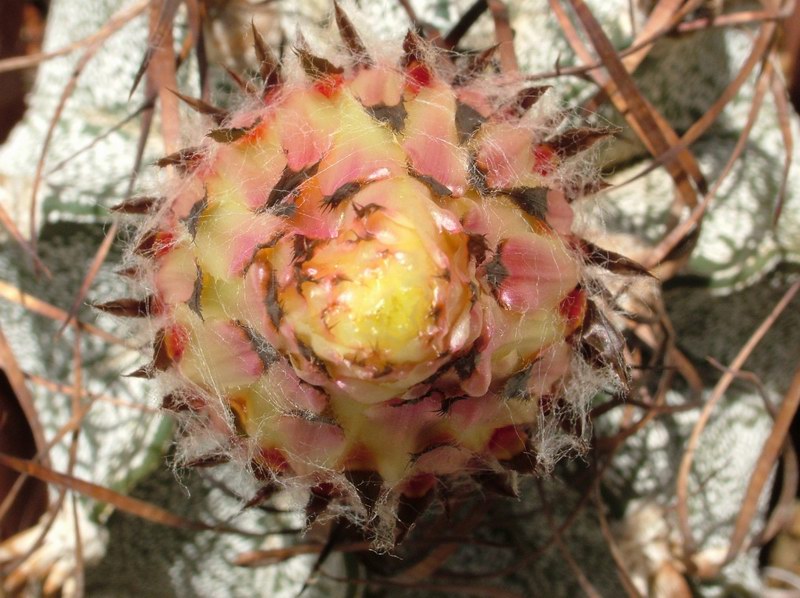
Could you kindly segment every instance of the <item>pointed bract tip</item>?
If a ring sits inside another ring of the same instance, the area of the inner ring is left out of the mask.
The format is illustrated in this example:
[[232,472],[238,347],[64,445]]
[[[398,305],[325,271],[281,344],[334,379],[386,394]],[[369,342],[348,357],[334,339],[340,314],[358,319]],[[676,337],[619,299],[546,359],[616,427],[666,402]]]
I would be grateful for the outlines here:
[[610,182],[602,179],[596,179],[598,180],[593,180],[580,186],[565,191],[565,197],[568,203],[603,192],[613,186]]
[[472,478],[485,489],[494,493],[500,496],[511,498],[519,498],[519,494],[513,471],[505,471],[485,470],[472,475]]
[[[155,333],[153,344],[153,357],[150,363],[127,375],[128,377],[153,378],[157,376],[159,372],[165,371],[173,364],[173,360],[169,353],[165,339],[166,335],[166,331],[162,329]],[[167,402],[167,397],[175,397],[178,395],[167,395],[163,400]]]
[[298,57],[300,61],[301,66],[306,74],[313,79],[319,79],[328,76],[341,75],[345,70],[333,64],[326,59],[313,54],[307,49],[304,43],[294,47],[293,50]]
[[360,66],[370,66],[375,63],[370,56],[354,25],[336,0],[334,0],[334,12],[336,23],[345,46],[354,60],[355,65]]
[[146,214],[165,201],[165,197],[143,196],[129,198],[110,208],[111,212],[133,215],[137,215]]
[[509,459],[500,461],[501,465],[508,470],[517,472],[523,474],[535,474],[537,469],[538,461],[535,453],[529,448]]
[[116,270],[115,274],[123,278],[134,279],[139,278],[142,274],[142,270],[137,266],[133,265],[128,267]]
[[551,87],[547,84],[542,86],[534,86],[525,88],[516,93],[512,100],[498,110],[498,115],[505,118],[520,118],[524,116],[530,108],[532,108]]
[[395,532],[395,545],[401,544],[415,524],[419,517],[423,515],[435,498],[436,494],[435,489],[431,489],[421,496],[415,497],[411,497],[404,495],[400,496],[397,509],[397,522]]
[[413,30],[409,29],[403,41],[403,53],[402,66],[407,66],[414,62],[425,63],[425,54],[424,47],[425,43],[422,37]]
[[204,155],[202,148],[198,147],[187,147],[166,156],[156,161],[156,166],[163,168],[169,166],[175,166],[180,173],[184,174],[192,172],[200,163]]
[[587,301],[583,325],[580,334],[580,343],[579,348],[583,356],[593,365],[597,367],[610,367],[626,391],[630,382],[624,356],[625,342],[624,337],[608,319],[592,299]]
[[583,254],[589,263],[593,265],[599,266],[615,274],[653,277],[655,276],[643,266],[637,262],[618,253],[604,249],[586,240],[582,240],[580,244]]
[[148,364],[126,374],[123,374],[123,377],[128,378],[150,379],[154,378],[157,374]]
[[244,137],[259,125],[262,119],[258,118],[255,122],[247,126],[241,127],[219,128],[210,130],[206,136],[219,143],[227,144],[235,142]]
[[281,488],[277,483],[270,483],[263,486],[243,505],[242,510],[245,510],[261,506],[273,496]]
[[201,99],[188,96],[169,88],[169,91],[198,113],[210,116],[218,124],[220,124],[228,118],[228,113],[223,109],[210,104]]
[[280,64],[278,60],[256,27],[254,21],[251,21],[251,25],[254,42],[254,49],[259,65],[259,74],[264,84],[263,92],[266,93],[271,89],[280,85],[282,81],[281,75]]
[[309,499],[305,508],[305,514],[306,526],[309,527],[326,511],[333,498],[333,487],[329,484],[321,484],[312,488],[311,487]]
[[581,127],[568,130],[547,141],[546,144],[555,151],[557,155],[563,159],[573,156],[590,148],[598,142],[618,133],[619,129],[611,128],[598,128]]
[[223,453],[215,453],[213,454],[205,455],[191,459],[183,463],[183,466],[189,468],[208,468],[229,463],[231,459],[230,455]]
[[368,514],[372,514],[380,497],[383,487],[383,479],[378,472],[370,470],[359,470],[357,471],[348,471],[344,474],[347,479],[353,486],[361,502]]
[[224,69],[241,91],[247,95],[255,96],[259,95],[258,89],[241,75],[226,65],[222,65]]
[[465,85],[470,82],[482,73],[491,65],[495,54],[500,45],[496,44],[486,49],[469,56],[466,61],[456,74],[453,80],[453,85],[457,87]]
[[101,303],[97,303],[89,304],[94,308],[114,316],[125,317],[146,317],[151,313],[154,302],[153,297],[147,297],[143,299],[124,298]]

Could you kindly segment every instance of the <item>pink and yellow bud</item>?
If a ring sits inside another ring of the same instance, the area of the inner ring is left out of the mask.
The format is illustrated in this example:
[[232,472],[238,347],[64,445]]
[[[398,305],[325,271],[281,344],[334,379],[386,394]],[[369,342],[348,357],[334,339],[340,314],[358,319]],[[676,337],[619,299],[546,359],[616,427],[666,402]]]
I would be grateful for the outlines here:
[[[217,431],[228,426],[230,443],[223,449],[247,459],[256,478],[308,485],[319,502],[339,501],[369,511],[376,499],[365,490],[374,486],[387,503],[398,505],[398,538],[408,529],[407,509],[430,500],[435,487],[448,479],[533,467],[543,404],[561,398],[581,352],[581,337],[591,305],[583,283],[583,244],[571,233],[572,209],[554,182],[569,157],[563,143],[549,142],[525,115],[544,88],[519,89],[498,77],[464,85],[458,71],[426,63],[424,43],[410,34],[400,64],[363,57],[341,68],[298,47],[298,60],[308,73],[306,82],[285,83],[273,72],[269,75],[261,107],[232,114],[224,129],[213,129],[201,146],[161,161],[180,167],[179,181],[159,213],[156,228],[143,235],[136,253],[151,266],[153,315],[160,329],[149,374],[167,370],[179,396],[197,397],[186,410],[206,413]],[[347,30],[347,47],[362,48],[353,30]]]

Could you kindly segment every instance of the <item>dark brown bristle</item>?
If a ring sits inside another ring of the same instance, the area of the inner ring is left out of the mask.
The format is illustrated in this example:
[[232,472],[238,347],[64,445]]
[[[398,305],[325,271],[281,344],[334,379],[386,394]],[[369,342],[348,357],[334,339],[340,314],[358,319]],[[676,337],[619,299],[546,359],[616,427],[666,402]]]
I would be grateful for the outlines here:
[[195,396],[188,396],[171,392],[163,396],[161,400],[161,408],[167,411],[171,411],[174,413],[180,413],[184,411],[198,411],[205,405],[205,401],[199,397]]
[[465,144],[479,128],[484,123],[485,119],[479,112],[472,107],[458,100],[457,103],[455,117],[456,127],[460,143]]
[[383,479],[378,472],[369,470],[365,471],[346,471],[345,475],[348,481],[353,485],[362,504],[370,515],[373,513],[383,487]]
[[623,353],[625,345],[625,341],[621,333],[616,329],[592,300],[588,300],[582,329],[580,335],[580,344],[579,348],[582,354],[587,360],[596,365],[611,367],[620,381],[627,387],[629,380]]
[[360,181],[350,181],[340,186],[332,195],[324,197],[322,201],[322,209],[323,211],[336,209],[342,202],[349,199],[361,190],[364,184]]
[[243,510],[259,507],[271,498],[274,494],[280,490],[280,485],[276,483],[270,483],[261,487],[243,506]]
[[651,277],[654,276],[640,264],[626,257],[612,251],[601,248],[587,241],[583,240],[580,244],[582,252],[588,262],[594,265],[599,266],[613,273],[627,275],[641,275]]
[[598,142],[616,133],[616,129],[606,128],[577,128],[566,131],[547,141],[547,145],[551,147],[560,158],[567,158],[588,149]]
[[[173,361],[167,349],[165,339],[165,331],[162,329],[156,333],[153,343],[153,358],[150,363],[126,375],[126,377],[153,378],[160,372],[164,371],[172,365]],[[168,398],[175,399],[176,395],[166,395],[162,407],[169,410],[178,411],[178,409],[171,409],[166,405]]]
[[183,465],[190,468],[208,468],[228,463],[231,459],[230,455],[226,454],[211,454],[198,457],[186,462]]
[[254,329],[239,321],[234,321],[235,325],[243,330],[265,369],[269,368],[271,365],[280,359],[279,354],[272,345],[270,345],[266,339]]
[[409,30],[404,38],[403,47],[403,56],[401,63],[404,67],[416,62],[424,64],[425,62],[424,41],[417,33],[412,30]]
[[336,66],[324,58],[316,56],[303,46],[305,44],[300,44],[293,49],[297,56],[299,57],[301,66],[306,74],[313,79],[318,79],[328,76],[343,74],[344,70],[340,67]]
[[188,147],[168,155],[156,161],[157,166],[163,168],[169,166],[174,166],[182,173],[187,173],[191,172],[195,169],[202,159],[204,154],[202,148],[198,147]]
[[181,401],[174,393],[169,393],[162,398],[161,409],[176,412],[182,411],[188,408],[183,401]]
[[283,315],[283,310],[278,298],[278,289],[277,274],[271,270],[267,285],[265,296],[265,302],[267,310],[267,313],[273,325],[277,328],[279,328]]
[[611,187],[613,185],[607,181],[600,179],[590,181],[582,186],[567,190],[565,193],[566,200],[570,203],[581,198],[588,197],[601,192]]
[[335,19],[343,41],[357,66],[372,66],[374,62],[368,53],[355,27],[346,14],[341,8],[338,2],[334,0],[334,5]]
[[91,304],[94,308],[112,315],[122,317],[145,317],[151,312],[154,302],[152,296],[142,299],[124,298],[98,304]]
[[383,206],[373,203],[362,206],[356,203],[357,202],[352,202],[352,207],[357,217],[362,219],[376,212],[384,210]]
[[[162,329],[156,332],[153,342],[153,357],[150,363],[127,375],[128,377],[153,378],[158,375],[158,373],[166,370],[173,364],[173,360],[169,353],[165,339],[166,335],[166,331]],[[162,407],[169,410],[178,411],[180,409],[173,409],[169,405],[178,405],[178,400],[177,395],[170,394],[165,396],[162,403]],[[187,402],[187,409],[192,407],[191,403]]]
[[531,399],[531,394],[528,389],[532,370],[532,364],[528,364],[526,367],[510,376],[504,384],[503,388],[502,395],[505,400],[518,400],[527,401]]
[[486,70],[491,65],[494,55],[499,47],[499,43],[478,53],[473,54],[468,57],[453,79],[453,85],[457,87],[462,86],[470,82]]
[[513,472],[504,471],[486,470],[473,474],[472,477],[483,488],[497,495],[510,498],[519,498],[519,494],[516,485],[516,480]]
[[400,496],[397,509],[397,522],[395,536],[395,544],[398,545],[403,541],[417,520],[427,509],[435,497],[435,490],[433,488],[420,497],[411,497],[404,495]]
[[548,187],[518,187],[513,189],[503,190],[501,192],[511,197],[515,204],[522,210],[530,215],[543,220],[547,212],[548,204],[547,199]]
[[226,111],[218,107],[212,105],[198,98],[194,98],[180,93],[174,90],[168,90],[197,112],[211,117],[218,125],[225,121],[229,115]]
[[320,163],[318,162],[300,171],[292,171],[287,165],[284,170],[280,178],[271,191],[264,206],[264,210],[271,208],[293,194],[305,181],[316,174]]
[[260,124],[261,120],[259,117],[255,122],[248,126],[243,127],[223,128],[212,129],[206,136],[217,142],[226,144],[235,142],[246,135]]
[[133,254],[147,256],[153,254],[153,247],[155,244],[158,237],[158,231],[154,230],[146,234],[136,245],[133,249]]
[[519,91],[511,101],[499,110],[499,114],[504,117],[519,118],[525,115],[527,111],[537,103],[541,98],[552,86],[536,86],[525,88]]
[[386,124],[392,129],[397,132],[402,132],[407,114],[404,104],[401,99],[399,103],[393,106],[388,106],[384,104],[379,104],[364,108],[373,118]]
[[250,21],[254,40],[254,49],[259,65],[259,74],[264,83],[264,87],[263,92],[265,93],[281,84],[282,80],[279,61],[275,56],[269,46],[256,28],[254,22]]
[[223,66],[223,67],[227,73],[243,93],[254,96],[259,95],[258,90],[248,81],[241,75],[227,66]]
[[333,487],[329,484],[321,484],[311,489],[309,499],[305,508],[306,526],[309,527],[316,521],[318,517],[324,513],[333,499]]
[[145,234],[133,249],[134,254],[146,257],[153,255],[157,249],[158,245],[158,239],[160,234],[160,230],[152,230]]
[[488,244],[486,239],[486,235],[473,233],[469,235],[467,247],[470,254],[475,259],[476,265],[481,265],[485,260],[488,250]]
[[[156,377],[159,373],[169,368],[173,364],[172,359],[169,355],[164,340],[164,331],[160,330],[156,335],[153,344],[153,358],[151,362],[126,375],[126,377],[133,377],[149,379]],[[172,395],[168,395],[164,399],[165,402]],[[165,410],[170,408],[164,406]],[[175,408],[174,411],[179,411]]]
[[493,292],[497,292],[502,284],[507,278],[509,274],[508,270],[502,262],[502,247],[505,242],[501,241],[498,245],[492,260],[485,264],[484,268],[486,280],[490,286]]
[[411,176],[412,176],[429,187],[431,191],[436,195],[447,197],[452,195],[452,191],[446,186],[430,175],[424,175],[409,169]]
[[150,212],[157,206],[165,201],[165,197],[143,196],[127,198],[126,200],[110,208],[113,212],[125,214],[136,215],[145,214]]
[[191,296],[187,302],[188,307],[202,320],[204,320],[202,312],[202,294],[204,286],[204,278],[202,270],[199,264],[196,264],[196,275]]
[[186,226],[193,240],[196,236],[197,232],[200,223],[200,219],[207,208],[209,204],[208,196],[206,191],[201,199],[194,203],[187,216],[182,221]]
[[129,378],[133,378],[150,379],[154,378],[158,374],[148,364],[137,369],[129,373],[123,375],[123,377]]
[[140,278],[142,274],[142,269],[138,266],[134,265],[122,269],[116,270],[114,273],[123,278],[136,279]]
[[536,472],[537,462],[536,454],[532,450],[528,449],[507,460],[500,461],[500,464],[506,469],[524,474],[533,474]]
[[480,350],[478,339],[466,353],[452,360],[452,365],[460,380],[465,380],[473,374],[478,364]]

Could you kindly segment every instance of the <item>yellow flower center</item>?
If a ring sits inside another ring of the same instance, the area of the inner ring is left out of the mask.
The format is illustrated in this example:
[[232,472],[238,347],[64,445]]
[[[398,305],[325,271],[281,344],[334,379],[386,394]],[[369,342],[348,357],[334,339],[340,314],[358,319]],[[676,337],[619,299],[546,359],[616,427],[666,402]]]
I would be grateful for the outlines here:
[[322,358],[333,362],[363,365],[376,369],[375,375],[388,371],[389,365],[414,362],[427,358],[428,349],[424,351],[425,339],[436,332],[435,309],[438,294],[437,275],[439,271],[416,233],[385,218],[381,218],[386,226],[376,238],[362,239],[353,233],[330,241],[317,248],[312,257],[303,264],[301,290],[307,302],[307,310],[293,315],[304,322],[294,322],[299,338],[308,344]]

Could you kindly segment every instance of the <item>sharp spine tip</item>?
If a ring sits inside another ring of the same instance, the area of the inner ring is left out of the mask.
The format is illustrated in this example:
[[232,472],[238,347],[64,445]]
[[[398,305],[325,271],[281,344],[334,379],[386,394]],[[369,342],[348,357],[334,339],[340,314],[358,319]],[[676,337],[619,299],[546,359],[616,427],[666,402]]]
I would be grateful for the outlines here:
[[488,470],[473,474],[472,478],[484,488],[500,496],[511,498],[519,498],[519,493],[517,488],[516,479],[513,471],[502,471]]
[[271,498],[280,488],[279,484],[270,483],[263,486],[243,505],[242,509],[245,510],[261,506],[263,504]]
[[168,90],[198,113],[210,116],[218,125],[225,121],[229,116],[227,112],[221,108],[212,105],[201,99],[188,96],[171,89]]
[[370,56],[354,25],[345,12],[336,0],[334,0],[334,16],[342,39],[347,49],[353,58],[356,66],[370,66],[374,64],[373,60]]
[[251,21],[251,25],[254,42],[254,49],[256,57],[259,62],[259,74],[264,83],[263,94],[271,89],[280,85],[282,81],[280,63],[256,27],[254,21]]
[[466,62],[456,75],[453,81],[454,87],[462,86],[470,82],[483,72],[491,63],[494,56],[500,45],[496,44],[480,52],[473,54],[468,57]]
[[143,299],[125,298],[119,299],[97,304],[91,304],[92,307],[109,314],[121,317],[146,317],[151,313],[154,303],[154,297],[150,296]]
[[344,474],[347,479],[353,486],[362,504],[369,514],[373,513],[381,494],[383,487],[383,479],[377,471],[360,470],[358,471],[348,471]]
[[425,63],[423,47],[424,43],[423,39],[414,31],[409,29],[403,41],[403,54],[402,65],[407,66],[415,61],[425,65]]
[[312,54],[307,48],[304,42],[297,45],[293,50],[300,60],[301,66],[306,74],[313,79],[319,79],[328,76],[341,75],[345,70],[336,66],[324,58]]
[[115,274],[123,278],[135,279],[140,277],[142,273],[142,269],[135,265],[124,268],[115,271]]
[[169,166],[175,166],[178,171],[182,173],[187,173],[193,171],[199,164],[203,156],[202,148],[198,147],[187,147],[166,156],[156,161],[156,166],[163,168]]
[[394,543],[397,545],[401,544],[415,524],[418,518],[425,512],[436,496],[435,488],[432,488],[426,493],[418,497],[410,497],[403,495],[400,496],[397,513],[397,520]]
[[129,198],[110,208],[111,212],[134,215],[146,214],[153,210],[153,208],[165,201],[165,197],[141,196]]
[[151,379],[155,377],[155,373],[149,365],[145,365],[132,372],[123,375],[123,377],[132,378]]
[[207,468],[212,467],[230,462],[231,456],[227,454],[223,454],[214,454],[206,455],[192,459],[184,463],[183,466],[190,468]]
[[608,137],[618,133],[618,129],[612,128],[600,128],[581,127],[568,130],[546,141],[546,144],[551,147],[560,158],[568,158],[586,150],[590,148],[597,143]]
[[318,517],[324,513],[333,499],[333,489],[330,484],[321,484],[311,489],[308,503],[306,504],[305,511],[306,526],[309,527],[316,521]]
[[224,69],[240,89],[244,93],[248,95],[257,96],[259,95],[258,90],[248,81],[244,79],[244,77],[229,67],[224,65],[223,66]]
[[541,98],[552,86],[548,85],[527,87],[519,91],[509,103],[499,109],[498,114],[505,118],[522,118]]

